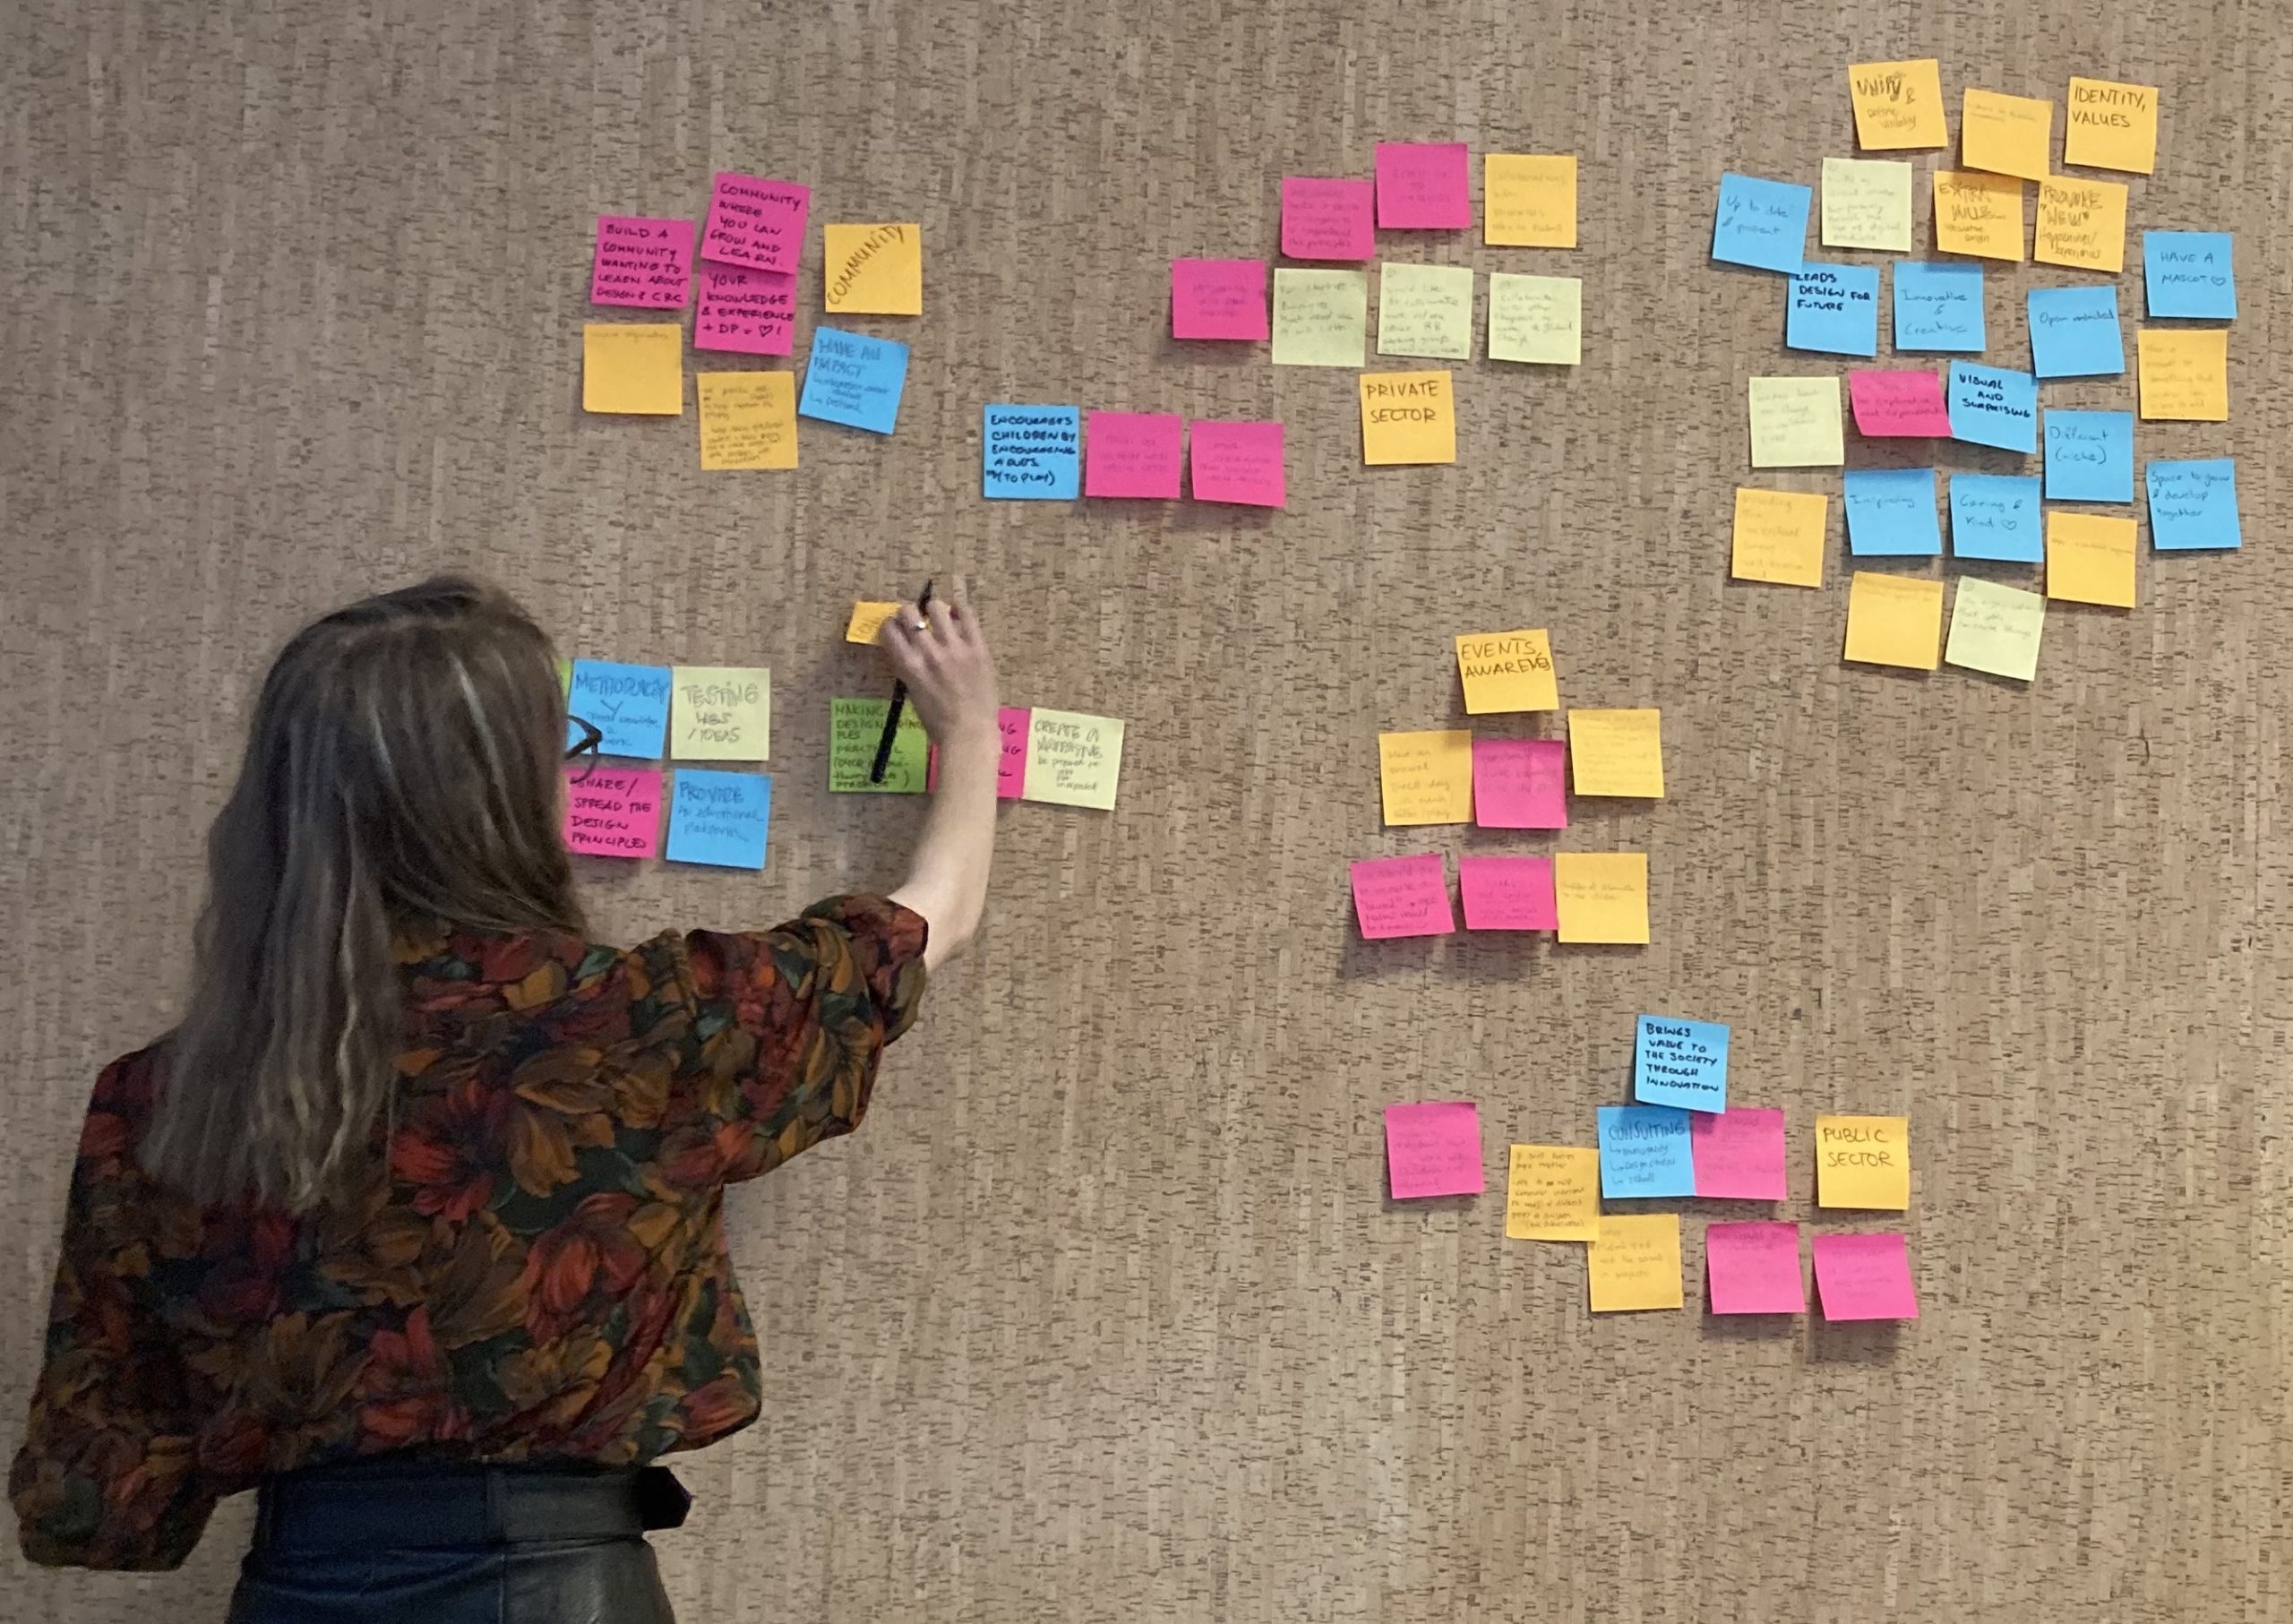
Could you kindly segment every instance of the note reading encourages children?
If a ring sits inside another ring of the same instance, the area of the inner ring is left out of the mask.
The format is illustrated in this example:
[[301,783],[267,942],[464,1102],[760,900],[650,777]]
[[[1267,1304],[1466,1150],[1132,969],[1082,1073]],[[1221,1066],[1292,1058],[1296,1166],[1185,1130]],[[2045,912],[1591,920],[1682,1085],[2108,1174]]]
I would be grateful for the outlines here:
[[983,408],[983,497],[996,500],[1070,500],[1079,494],[1082,435],[1079,408],[1061,406],[1003,404]]

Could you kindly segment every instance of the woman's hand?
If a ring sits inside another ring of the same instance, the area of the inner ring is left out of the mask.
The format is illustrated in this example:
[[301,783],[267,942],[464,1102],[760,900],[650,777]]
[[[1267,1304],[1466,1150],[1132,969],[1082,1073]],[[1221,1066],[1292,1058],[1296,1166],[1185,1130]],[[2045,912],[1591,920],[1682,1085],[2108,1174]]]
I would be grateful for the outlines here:
[[963,607],[940,600],[921,614],[907,607],[884,622],[878,635],[897,676],[906,687],[908,698],[924,728],[943,751],[975,747],[979,739],[997,735],[998,699],[992,660],[976,617]]
[[933,968],[970,941],[982,919],[992,850],[1001,743],[993,665],[976,618],[960,606],[935,601],[925,614],[908,608],[884,623],[878,634],[919,718],[939,749],[939,781],[905,881],[892,898],[923,915],[929,926],[924,962]]

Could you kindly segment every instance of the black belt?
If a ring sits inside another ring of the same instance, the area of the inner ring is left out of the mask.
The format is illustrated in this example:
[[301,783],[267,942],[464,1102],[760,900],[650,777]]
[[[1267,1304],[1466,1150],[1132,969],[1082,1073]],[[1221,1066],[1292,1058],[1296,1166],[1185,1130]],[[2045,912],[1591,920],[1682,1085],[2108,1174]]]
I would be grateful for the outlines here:
[[437,1464],[381,1459],[300,1471],[266,1480],[260,1491],[256,1540],[261,1546],[296,1550],[466,1548],[532,1542],[627,1538],[683,1524],[691,1497],[668,1469]]

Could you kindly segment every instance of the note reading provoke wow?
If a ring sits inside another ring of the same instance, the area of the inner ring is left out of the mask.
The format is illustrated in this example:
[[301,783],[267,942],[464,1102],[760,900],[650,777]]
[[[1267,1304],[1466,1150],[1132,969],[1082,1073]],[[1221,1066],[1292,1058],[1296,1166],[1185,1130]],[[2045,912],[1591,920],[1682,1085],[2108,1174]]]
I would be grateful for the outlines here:
[[2117,288],[2110,286],[2032,288],[2026,296],[2033,374],[2039,379],[2122,374],[2126,365]]
[[2048,410],[2044,413],[2044,495],[2049,501],[2131,503],[2134,499],[2134,415],[2130,412]]
[[2140,414],[2144,420],[2226,421],[2229,416],[2226,329],[2171,330],[2150,328],[2137,334]]
[[1825,1321],[1914,1319],[1919,1317],[1908,1259],[1906,1238],[1901,1233],[1817,1233],[1811,1242],[1818,1297]]
[[1804,243],[1812,194],[1809,187],[1726,172],[1722,178],[1715,214],[1711,256],[1716,261],[1787,273],[1796,273],[1804,263]]
[[2073,77],[2068,82],[2064,163],[2145,175],[2154,172],[2159,122],[2159,87]]
[[1478,827],[1506,829],[1559,829],[1567,826],[1565,787],[1565,744],[1559,740],[1476,738],[1472,743],[1473,812]]
[[1450,373],[1445,371],[1413,373],[1365,374],[1359,380],[1364,464],[1371,466],[1455,464],[1456,420]]
[[1553,932],[1558,926],[1550,857],[1470,855],[1459,856],[1459,887],[1466,930]]
[[792,354],[794,317],[794,276],[704,262],[700,268],[700,292],[693,334],[694,349],[773,356]]
[[1267,266],[1262,259],[1178,259],[1172,260],[1172,335],[1178,340],[1265,340],[1271,336],[1267,300]]
[[1473,736],[1469,730],[1442,730],[1381,733],[1378,736],[1383,822],[1389,827],[1471,822],[1473,816]]
[[1786,1146],[1783,1112],[1779,1108],[1738,1106],[1717,1113],[1692,1113],[1689,1125],[1695,1193],[1698,1198],[1780,1201],[1787,1197]]
[[1951,477],[1952,550],[1954,556],[2023,563],[2041,563],[2044,555],[2040,481],[2034,477],[1955,473]]
[[1602,1196],[1606,1199],[1655,1199],[1694,1195],[1694,1180],[1688,1112],[1674,1107],[1648,1104],[1597,1107],[1596,1116]]
[[1379,268],[1378,348],[1380,355],[1431,358],[1470,359],[1473,348],[1474,272],[1467,268],[1387,262]]
[[1809,588],[1820,588],[1827,529],[1828,499],[1820,494],[1781,492],[1738,486],[1735,495],[1730,569],[1731,578]]
[[2227,233],[2184,231],[2144,231],[2143,236],[2145,309],[2152,319],[2235,320],[2237,314],[2232,236]]
[[1189,425],[1189,492],[1196,501],[1279,509],[1286,504],[1286,485],[1284,425],[1278,422],[1228,422],[1195,420]]
[[879,630],[886,620],[897,614],[906,606],[895,601],[859,600],[855,603],[845,634],[845,641],[870,645],[877,640]]
[[[653,760],[664,753],[670,708],[673,676],[670,668],[579,658],[573,664],[568,695],[569,717],[588,722],[602,735],[599,754]],[[568,721],[567,749],[581,742],[581,731]]]
[[1937,58],[1857,64],[1849,66],[1849,81],[1859,147],[1867,150],[1899,150],[1944,147],[1948,142]]
[[2153,547],[2160,551],[2212,549],[2231,551],[2241,547],[2241,530],[2232,458],[2186,460],[2152,460],[2146,465],[2145,474]]
[[908,359],[906,345],[821,326],[816,330],[798,407],[798,415],[887,435],[894,432]]
[[1951,364],[1948,385],[1948,407],[1954,439],[2028,454],[2038,450],[2037,380],[2030,374],[1960,361]]
[[1980,353],[1986,346],[1985,276],[1982,266],[1958,262],[1902,261],[1894,266],[1894,346],[1898,350]]
[[1792,348],[1866,357],[1876,355],[1880,275],[1877,268],[1807,262],[1790,279],[1786,300],[1786,345]]
[[1910,1159],[1907,1117],[1822,1114],[1816,1118],[1817,1207],[1907,1211],[1910,1199]]
[[1938,251],[2019,262],[2026,259],[2024,195],[2022,183],[2011,177],[1978,172],[1937,170],[1931,178],[1936,243]]
[[2042,182],[2049,176],[2053,104],[2049,99],[2018,97],[1971,87],[1963,91],[1961,135],[1961,162],[1965,169]]
[[1486,1185],[1477,1106],[1473,1102],[1441,1101],[1389,1104],[1384,1113],[1390,1193],[1396,1199],[1481,1193]]
[[1577,247],[1577,196],[1578,162],[1576,156],[1488,153],[1483,156],[1484,244],[1490,246]]
[[1115,806],[1126,726],[1121,719],[1035,707],[1032,709],[1024,798],[1028,801],[1107,811]]
[[929,739],[912,705],[903,709],[882,782],[873,782],[871,774],[889,706],[887,699],[837,698],[831,700],[829,788],[835,793],[924,794],[927,788]]
[[1465,707],[1468,715],[1555,709],[1559,706],[1556,676],[1547,632],[1542,628],[1510,632],[1457,635],[1455,643]]
[[794,375],[784,372],[743,371],[695,374],[700,419],[700,464],[704,470],[790,469],[798,466]]
[[983,498],[993,500],[1070,500],[1079,495],[1082,437],[1081,415],[1078,408],[1043,405],[997,404],[983,408]]
[[1562,853],[1554,856],[1554,880],[1560,943],[1645,945],[1650,940],[1647,858],[1645,853]]
[[1086,497],[1124,499],[1175,499],[1180,496],[1184,463],[1184,418],[1175,414],[1095,411],[1088,413],[1086,425],[1084,492]]
[[794,275],[798,264],[811,196],[808,186],[722,171],[716,176],[701,250],[703,259],[785,275]]
[[660,769],[599,767],[581,777],[580,768],[568,769],[563,834],[567,849],[575,854],[630,859],[651,857],[657,854],[662,777]]
[[1638,1018],[1636,1039],[1634,1098],[1641,1104],[1671,1106],[1693,1113],[1721,1113],[1726,1108],[1730,1028],[1724,1024],[1679,1017],[1643,1015]]
[[583,329],[583,409],[588,413],[683,416],[682,328],[674,323],[587,323]]
[[1911,193],[1912,165],[1899,161],[1826,158],[1823,160],[1820,238],[1825,246],[1908,253],[1912,249]]
[[2024,682],[2034,680],[2044,623],[2044,598],[2041,595],[1968,575],[1958,580],[1944,658],[1949,665]]
[[2046,515],[2046,596],[2051,599],[2130,609],[2136,606],[2136,520],[2050,509]]
[[1858,571],[1851,576],[1843,658],[1851,661],[1933,671],[1939,666],[1944,583],[1935,580]]
[[923,314],[923,279],[920,224],[906,223],[832,224],[824,225],[824,305],[829,313],[915,315]]
[[1567,714],[1573,787],[1577,795],[1662,799],[1664,793],[1660,710],[1654,708],[1572,709]]
[[667,861],[760,871],[767,859],[771,779],[767,775],[683,768],[677,772],[672,790],[669,832],[666,854]]
[[1942,542],[1932,468],[1910,469],[1848,469],[1843,476],[1843,500],[1851,554],[1859,556],[1934,556],[1942,554]]
[[2050,176],[2040,183],[2032,256],[2036,262],[2116,273],[2123,269],[2128,188],[2123,184],[2087,179]]
[[1278,365],[1361,367],[1366,360],[1368,296],[1367,272],[1281,267],[1274,272],[1272,363]]
[[762,760],[769,758],[769,672],[763,667],[673,666],[673,696],[670,755],[679,760]]
[[1839,382],[1836,377],[1752,377],[1748,383],[1752,466],[1756,468],[1838,467],[1845,463]]
[[1679,1217],[1676,1213],[1610,1214],[1602,1216],[1599,1236],[1586,1246],[1590,1311],[1594,1313],[1677,1310],[1684,1307]]
[[1515,1240],[1588,1242],[1597,1240],[1600,1231],[1598,1152],[1593,1148],[1515,1144],[1509,1147],[1506,1236]]
[[694,221],[602,214],[597,218],[590,303],[649,308],[682,308],[689,297],[695,231]]
[[1799,1224],[1788,1222],[1711,1223],[1705,1232],[1709,1305],[1713,1314],[1796,1314],[1805,1312],[1806,1303],[1799,1258]]
[[1430,143],[1378,142],[1374,156],[1378,228],[1387,229],[1466,229],[1473,224],[1468,150],[1464,142]]
[[1858,370],[1849,373],[1850,403],[1857,431],[1867,437],[1949,437],[1951,428],[1940,377],[1936,372],[1922,369],[1911,371]]
[[[1281,253],[1294,260],[1365,262],[1375,256],[1373,188],[1370,181],[1338,178],[1286,176],[1283,181],[1281,193]],[[1277,296],[1281,277],[1276,271]]]
[[1382,940],[1451,933],[1456,929],[1447,890],[1445,860],[1438,853],[1409,856],[1355,861],[1349,865],[1350,883],[1360,930],[1365,940]]
[[1577,278],[1494,272],[1490,277],[1488,354],[1490,360],[1538,365],[1576,365],[1582,358],[1582,282]]

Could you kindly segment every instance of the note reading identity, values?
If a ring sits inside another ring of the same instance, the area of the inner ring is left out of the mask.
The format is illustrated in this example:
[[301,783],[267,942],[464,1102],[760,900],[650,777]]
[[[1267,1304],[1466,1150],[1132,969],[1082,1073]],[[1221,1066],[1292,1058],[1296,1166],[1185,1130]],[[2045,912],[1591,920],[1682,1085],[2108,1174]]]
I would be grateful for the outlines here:
[[1567,826],[1565,787],[1565,744],[1559,740],[1475,738],[1472,743],[1474,821],[1479,827],[1506,829],[1559,829]]
[[703,259],[785,275],[793,275],[798,265],[810,201],[810,189],[801,185],[721,171],[716,175],[701,251]]
[[1493,272],[1490,277],[1488,354],[1491,360],[1526,364],[1575,365],[1582,362],[1582,282],[1578,278]]
[[1559,707],[1556,675],[1547,632],[1542,628],[1501,632],[1462,634],[1454,639],[1466,710],[1469,715],[1555,709]]
[[916,222],[829,225],[824,225],[824,304],[829,313],[919,315],[923,313],[921,228]]
[[1359,379],[1364,462],[1370,466],[1456,463],[1456,421],[1450,372],[1366,374]]
[[1459,857],[1459,879],[1465,928],[1469,931],[1492,930],[1551,932],[1558,928],[1550,857],[1468,854]]
[[[588,722],[602,735],[599,754],[651,760],[663,755],[670,710],[673,679],[671,668],[580,658],[573,662],[568,696],[569,717]],[[581,741],[581,731],[569,721],[567,744],[569,750]]]
[[1654,708],[1570,709],[1567,715],[1573,786],[1579,795],[1609,795],[1662,799],[1664,793],[1660,710]]
[[829,790],[836,793],[924,794],[927,787],[930,743],[924,729],[912,705],[903,709],[882,782],[873,782],[871,776],[889,709],[888,699],[837,698],[832,700],[829,751]]
[[1031,712],[1024,797],[1027,801],[1111,811],[1116,802],[1126,724],[1121,719],[1035,707]]
[[1554,878],[1559,941],[1566,943],[1646,944],[1650,940],[1647,855],[1644,853],[1563,853],[1554,855]]
[[789,469],[798,466],[794,375],[785,372],[742,371],[696,374],[700,421],[700,465],[704,470]]
[[1081,414],[1077,407],[997,403],[983,408],[983,497],[996,500],[1070,500],[1079,494],[1082,438]]
[[1787,1222],[1738,1222],[1709,1224],[1705,1234],[1709,1304],[1713,1314],[1794,1314],[1805,1312],[1806,1303],[1799,1244],[1799,1224]]
[[673,666],[671,757],[680,760],[763,760],[769,757],[770,672],[763,667]]
[[1718,1113],[1694,1113],[1690,1118],[1690,1138],[1696,1195],[1702,1199],[1781,1200],[1787,1197],[1786,1147],[1783,1110],[1737,1105]]
[[887,435],[894,432],[908,359],[906,345],[825,327],[816,329],[798,408],[799,415]]
[[2025,682],[2034,679],[2043,630],[2045,599],[2040,594],[1966,575],[1959,579],[1944,657],[1949,665]]
[[651,857],[658,852],[662,776],[660,769],[598,767],[580,778],[580,769],[568,769],[563,834],[568,850],[578,854],[631,859]]
[[2136,606],[2136,524],[2135,520],[2052,510],[2046,514],[2046,596],[2051,599],[2130,609]]
[[1180,497],[1184,462],[1184,419],[1176,414],[1091,411],[1086,424],[1084,494],[1091,498],[1174,499]]
[[1179,259],[1172,261],[1172,332],[1174,339],[1190,340],[1263,340],[1270,338],[1266,261],[1256,259]]
[[1594,1313],[1673,1310],[1684,1307],[1679,1218],[1677,1213],[1608,1214],[1602,1217],[1599,1236],[1586,1247],[1590,1310]]
[[590,303],[654,308],[682,308],[689,297],[695,228],[692,220],[605,215],[597,217]]
[[692,343],[695,349],[775,356],[792,354],[794,314],[794,276],[705,262],[700,266],[700,293]]
[[1577,159],[1573,155],[1547,155],[1487,153],[1483,159],[1483,193],[1484,243],[1489,245],[1575,248],[1577,245]]
[[587,323],[583,329],[583,409],[589,413],[683,416],[682,328],[674,323]]
[[1730,1028],[1724,1024],[1679,1017],[1643,1015],[1638,1018],[1636,1040],[1634,1098],[1639,1103],[1676,1107],[1694,1113],[1721,1113],[1726,1108]]
[[[1339,178],[1288,176],[1282,183],[1281,253],[1295,260],[1365,262],[1375,256],[1373,188],[1370,181]],[[1281,278],[1276,272],[1277,297]]]
[[1817,1207],[1894,1210],[1905,1210],[1909,1207],[1911,1167],[1907,1117],[1822,1114],[1816,1118]]
[[2148,175],[2154,171],[2159,124],[2159,87],[2073,77],[2068,81],[2064,163]]
[[2241,530],[2232,458],[2184,460],[2151,460],[2145,469],[2153,547],[2158,550],[2236,549],[2241,546]]
[[1584,1147],[1513,1144],[1509,1148],[1506,1235],[1512,1240],[1590,1242],[1599,1238],[1600,1224],[1597,1149]]
[[1473,817],[1473,736],[1468,729],[1380,733],[1378,738],[1383,820],[1389,827],[1470,822]]
[[1462,1100],[1388,1104],[1384,1113],[1390,1194],[1396,1199],[1481,1193],[1486,1186],[1477,1104]]
[[1447,885],[1445,860],[1438,853],[1418,855],[1355,861],[1349,865],[1350,883],[1360,930],[1366,941],[1452,933],[1456,927]]
[[1943,582],[1934,580],[1859,571],[1851,576],[1844,652],[1845,660],[1930,671],[1938,667],[1942,629]]
[[1818,1297],[1825,1321],[1918,1319],[1918,1310],[1903,1234],[1893,1233],[1818,1233],[1813,1238],[1812,1248]]
[[1274,365],[1360,368],[1366,360],[1368,296],[1367,272],[1281,267],[1274,272],[1272,361]]
[[771,781],[768,775],[683,768],[676,773],[672,793],[669,832],[666,855],[669,861],[761,871],[767,857]]
[[1948,142],[1937,58],[1858,64],[1849,66],[1849,81],[1859,146],[1866,150],[1897,150],[1945,147]]

